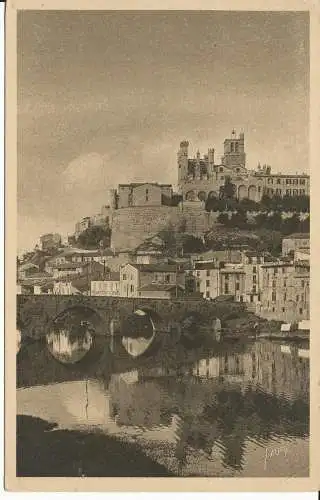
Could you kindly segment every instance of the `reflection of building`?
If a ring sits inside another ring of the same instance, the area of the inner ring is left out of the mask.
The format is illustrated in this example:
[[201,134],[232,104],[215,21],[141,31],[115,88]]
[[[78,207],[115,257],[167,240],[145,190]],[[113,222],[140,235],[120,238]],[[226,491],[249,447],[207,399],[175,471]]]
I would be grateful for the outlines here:
[[229,353],[222,355],[202,359],[196,362],[193,368],[193,376],[206,379],[213,379],[222,376],[227,380],[238,382],[245,385],[249,382],[260,385],[266,391],[275,394],[295,398],[303,398],[308,397],[309,389],[309,361],[303,350],[299,350],[293,346],[283,346],[277,343],[267,342],[256,342],[251,348],[244,353]]
[[195,158],[190,158],[188,152],[189,142],[185,141],[181,142],[178,154],[178,182],[184,200],[193,201],[205,201],[209,196],[219,197],[220,190],[224,185],[228,176],[235,187],[236,197],[240,199],[248,198],[259,203],[264,193],[270,196],[277,195],[281,196],[288,195],[309,195],[309,176],[305,174],[293,175],[271,174],[271,166],[258,167],[256,171],[251,171],[246,168],[246,158],[243,132],[238,137],[233,130],[231,137],[224,140],[224,154],[219,164],[215,163],[214,149],[210,148],[207,153],[202,159],[198,150]]

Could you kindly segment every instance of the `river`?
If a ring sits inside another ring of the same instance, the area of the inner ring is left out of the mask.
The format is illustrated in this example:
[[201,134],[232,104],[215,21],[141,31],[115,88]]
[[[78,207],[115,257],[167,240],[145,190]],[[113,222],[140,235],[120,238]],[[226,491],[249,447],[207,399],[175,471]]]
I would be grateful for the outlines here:
[[[64,345],[63,359],[54,352],[55,339],[51,338],[47,345],[41,341],[22,346],[17,358],[17,474],[21,476],[162,476],[249,477],[301,477],[309,475],[309,366],[308,347],[265,340],[222,345],[219,349],[187,350],[179,346],[171,357],[155,354],[146,358],[133,360],[114,354],[106,347],[90,365],[66,362],[70,348]],[[84,352],[91,347],[87,337],[82,347]],[[80,349],[78,344],[75,348],[78,362]]]

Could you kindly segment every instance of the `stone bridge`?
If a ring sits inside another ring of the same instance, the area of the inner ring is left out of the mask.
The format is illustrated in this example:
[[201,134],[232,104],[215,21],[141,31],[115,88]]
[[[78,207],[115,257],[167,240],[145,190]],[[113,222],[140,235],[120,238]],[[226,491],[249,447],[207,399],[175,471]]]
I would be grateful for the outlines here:
[[17,327],[21,332],[22,339],[25,337],[38,339],[46,335],[50,324],[59,314],[76,307],[89,309],[100,318],[104,335],[110,335],[112,322],[121,322],[131,315],[137,309],[147,309],[157,314],[165,326],[183,322],[186,318],[195,316],[199,324],[210,326],[217,316],[222,321],[232,315],[238,314],[245,309],[245,305],[238,303],[216,303],[207,301],[203,299],[176,299],[172,300],[158,299],[148,299],[117,297],[83,296],[43,295],[17,295]]

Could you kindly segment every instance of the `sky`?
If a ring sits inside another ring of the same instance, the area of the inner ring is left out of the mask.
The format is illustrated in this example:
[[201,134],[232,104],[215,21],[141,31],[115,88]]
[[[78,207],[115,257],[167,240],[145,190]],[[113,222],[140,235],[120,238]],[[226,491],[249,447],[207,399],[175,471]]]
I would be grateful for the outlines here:
[[270,164],[274,172],[307,172],[309,168],[309,26],[308,13],[298,12],[144,11],[19,11],[18,21],[18,251],[33,248],[41,234],[53,231],[71,235],[76,222],[85,216],[99,213],[101,206],[109,203],[108,191],[119,183],[148,181],[177,184],[177,153],[181,139],[188,139],[192,156],[199,149],[203,155],[209,147],[215,147],[217,164],[223,152],[223,142],[233,129],[244,132],[248,168],[256,168],[258,162]]

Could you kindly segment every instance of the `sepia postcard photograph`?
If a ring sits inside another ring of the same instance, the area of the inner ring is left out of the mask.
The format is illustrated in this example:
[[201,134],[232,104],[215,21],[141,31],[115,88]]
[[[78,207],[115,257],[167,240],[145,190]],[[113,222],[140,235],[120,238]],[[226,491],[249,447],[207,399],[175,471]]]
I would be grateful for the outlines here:
[[306,2],[292,2],[292,7],[272,2],[239,6],[181,5],[147,7],[84,3],[12,2],[7,5],[6,102],[6,246],[6,486],[13,490],[221,490],[318,489],[316,454],[317,401],[311,392],[317,387],[317,374],[311,375],[311,351],[319,349],[311,334],[310,257],[310,223],[311,171],[311,88],[312,46],[310,37],[314,12]]

